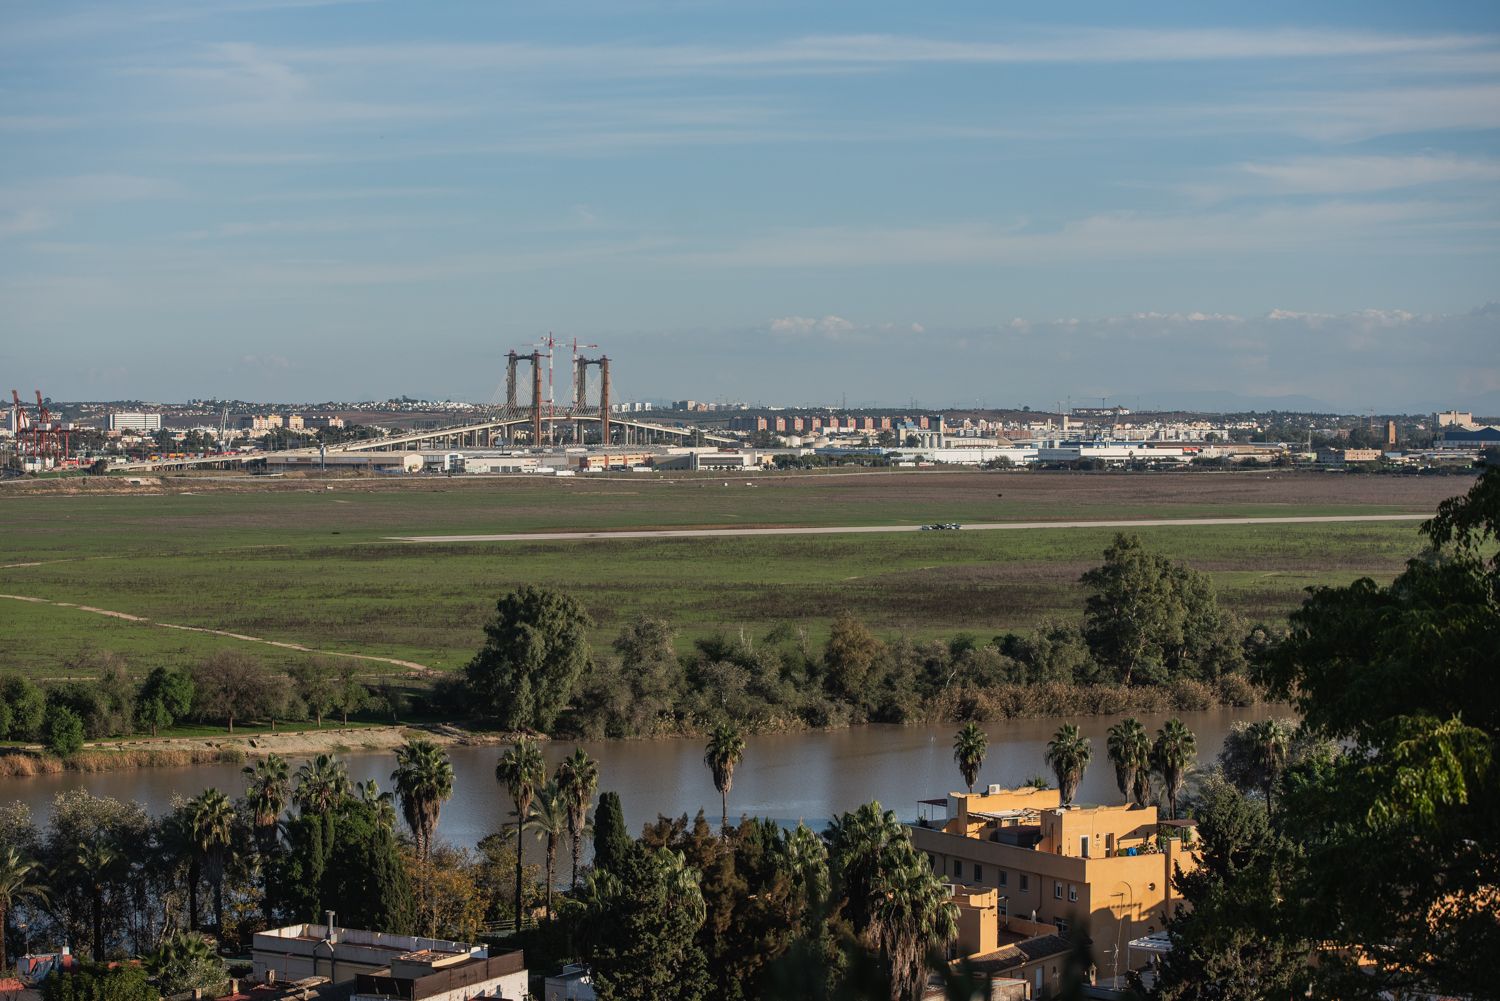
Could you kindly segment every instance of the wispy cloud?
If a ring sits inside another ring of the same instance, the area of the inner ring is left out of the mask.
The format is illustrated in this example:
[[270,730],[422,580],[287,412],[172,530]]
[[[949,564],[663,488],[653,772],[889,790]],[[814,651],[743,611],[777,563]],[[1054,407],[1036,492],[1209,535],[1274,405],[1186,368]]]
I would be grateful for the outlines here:
[[1212,172],[1216,177],[1183,185],[1180,190],[1200,201],[1216,202],[1239,197],[1274,197],[1307,195],[1340,196],[1366,195],[1432,185],[1487,185],[1500,180],[1500,159],[1440,153],[1422,153],[1406,155],[1332,155],[1292,157],[1279,160],[1250,161]]
[[562,45],[529,43],[402,43],[279,50],[278,57],[297,63],[348,66],[438,66],[454,72],[478,71],[571,73],[582,67],[594,75],[660,75],[686,73],[813,72],[842,69],[871,69],[919,64],[1033,64],[1183,62],[1239,60],[1382,57],[1404,54],[1463,53],[1496,48],[1500,37],[1482,34],[1406,34],[1332,30],[1216,30],[1074,29],[1011,31],[994,40],[959,40],[888,34],[806,36],[743,46],[607,44]]
[[[1369,249],[1369,238],[1400,239],[1410,253],[1447,253],[1455,249],[1444,226],[1461,231],[1469,220],[1461,207],[1438,202],[1417,201],[1372,203],[1332,201],[1306,206],[1273,206],[1244,211],[1169,213],[1120,212],[1089,216],[1046,231],[975,223],[902,227],[816,227],[787,229],[750,237],[723,249],[695,250],[682,256],[683,262],[712,267],[777,269],[866,267],[890,265],[954,265],[1115,258],[1167,257],[1217,252],[1276,253],[1289,247],[1334,249],[1357,254]],[[1500,235],[1492,225],[1480,238],[1492,247]]]

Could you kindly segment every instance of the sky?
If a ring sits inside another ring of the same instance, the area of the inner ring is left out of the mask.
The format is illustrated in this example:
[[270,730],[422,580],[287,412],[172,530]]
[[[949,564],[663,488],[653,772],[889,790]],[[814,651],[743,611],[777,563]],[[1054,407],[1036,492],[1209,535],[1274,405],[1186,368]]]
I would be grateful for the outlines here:
[[0,380],[59,399],[494,399],[507,352],[552,334],[612,356],[614,398],[961,406],[1303,407],[1379,412],[1500,408],[1500,5],[1485,3],[964,3],[340,2],[336,0],[0,0]]

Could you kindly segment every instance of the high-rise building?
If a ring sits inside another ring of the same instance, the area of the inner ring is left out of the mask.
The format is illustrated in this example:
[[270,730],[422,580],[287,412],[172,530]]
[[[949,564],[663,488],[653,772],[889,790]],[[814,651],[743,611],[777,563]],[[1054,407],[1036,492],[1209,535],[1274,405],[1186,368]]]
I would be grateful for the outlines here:
[[132,412],[111,412],[108,417],[110,431],[142,431],[149,432],[162,430],[162,416],[158,413]]

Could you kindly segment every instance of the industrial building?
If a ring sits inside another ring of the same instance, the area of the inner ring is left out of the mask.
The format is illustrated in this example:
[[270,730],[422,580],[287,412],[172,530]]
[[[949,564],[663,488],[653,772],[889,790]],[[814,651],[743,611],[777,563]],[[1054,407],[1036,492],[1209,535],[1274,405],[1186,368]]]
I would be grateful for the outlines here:
[[420,473],[424,466],[424,456],[419,453],[385,452],[310,452],[300,451],[284,453],[266,453],[262,460],[268,470],[282,472],[302,470],[338,469],[388,473]]

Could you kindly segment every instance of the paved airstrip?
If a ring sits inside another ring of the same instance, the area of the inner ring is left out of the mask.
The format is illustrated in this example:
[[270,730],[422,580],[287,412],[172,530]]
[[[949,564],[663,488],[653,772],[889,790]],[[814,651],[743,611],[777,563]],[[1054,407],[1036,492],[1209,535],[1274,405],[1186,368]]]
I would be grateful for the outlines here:
[[[579,532],[548,532],[386,537],[392,541],[419,543],[528,542],[629,539],[718,538],[776,536],[855,534],[879,534],[922,531],[920,523],[903,525],[858,526],[664,529]],[[1381,514],[1373,515],[1294,516],[1015,522],[963,524],[962,531],[1081,529],[1264,525],[1420,521],[1431,517],[1426,514]]]

